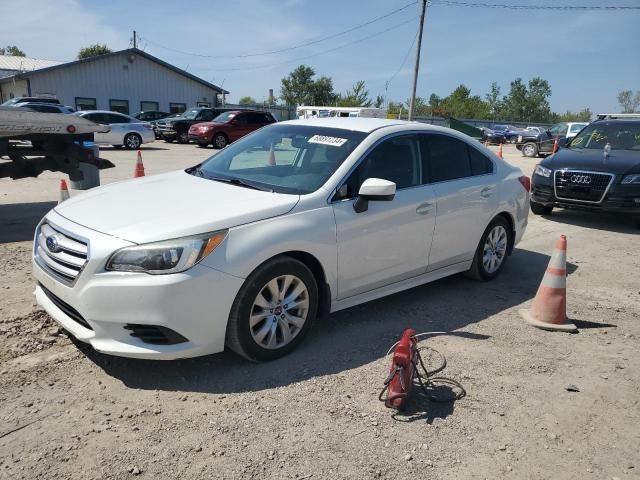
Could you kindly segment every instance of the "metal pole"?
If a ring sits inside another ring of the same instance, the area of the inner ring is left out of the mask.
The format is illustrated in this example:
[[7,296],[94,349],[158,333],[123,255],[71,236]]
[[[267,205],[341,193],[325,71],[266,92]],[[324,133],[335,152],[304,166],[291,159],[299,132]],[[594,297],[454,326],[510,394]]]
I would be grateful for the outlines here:
[[410,122],[413,118],[414,107],[416,95],[417,83],[419,68],[420,59],[421,45],[423,30],[424,19],[426,10],[426,6],[427,0],[422,0],[422,8],[420,20],[419,32],[414,70],[412,93],[410,100],[409,110],[408,115],[408,119]]
[[136,49],[137,47],[137,35],[135,29],[133,32],[133,48]]

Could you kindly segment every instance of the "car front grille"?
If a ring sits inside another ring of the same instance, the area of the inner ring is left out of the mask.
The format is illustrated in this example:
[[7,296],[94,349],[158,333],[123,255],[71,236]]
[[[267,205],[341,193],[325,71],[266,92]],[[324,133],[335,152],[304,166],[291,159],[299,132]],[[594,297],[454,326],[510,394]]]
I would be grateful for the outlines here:
[[46,288],[41,284],[39,285],[43,292],[56,307],[57,307],[66,315],[72,320],[84,327],[90,330],[94,330],[91,326],[78,311],[63,301]]
[[560,170],[555,172],[554,183],[556,198],[564,200],[569,200],[586,203],[601,203],[610,187],[614,179],[614,175],[609,173],[574,170]]
[[47,223],[43,223],[39,228],[36,235],[36,240],[34,248],[34,254],[36,262],[53,277],[62,283],[72,287],[78,276],[86,264],[88,255],[88,244],[81,240],[72,237],[64,233]]

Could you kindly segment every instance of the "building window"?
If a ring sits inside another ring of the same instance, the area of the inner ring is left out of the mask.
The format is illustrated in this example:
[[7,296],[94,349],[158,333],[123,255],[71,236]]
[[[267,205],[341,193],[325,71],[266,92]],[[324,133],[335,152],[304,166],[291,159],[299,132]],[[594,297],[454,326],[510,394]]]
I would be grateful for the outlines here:
[[197,102],[196,106],[198,107],[202,107],[209,108],[211,106],[209,102]]
[[75,106],[77,111],[86,110],[96,110],[97,108],[96,99],[94,98],[79,97],[75,97]]
[[128,100],[124,100],[110,99],[109,102],[109,109],[112,111],[121,113],[129,115],[129,104]]
[[150,101],[141,101],[140,103],[140,107],[141,111],[159,111],[159,104],[158,102]]
[[184,103],[170,103],[169,105],[169,109],[170,113],[175,114],[180,114],[186,111],[186,104]]

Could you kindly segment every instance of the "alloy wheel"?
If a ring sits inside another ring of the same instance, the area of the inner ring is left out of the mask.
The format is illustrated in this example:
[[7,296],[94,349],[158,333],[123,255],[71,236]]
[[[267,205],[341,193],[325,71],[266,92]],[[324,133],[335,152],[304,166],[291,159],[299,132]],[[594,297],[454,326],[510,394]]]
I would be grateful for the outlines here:
[[490,232],[487,237],[483,249],[483,267],[487,273],[491,274],[497,271],[502,264],[506,255],[507,249],[508,236],[505,228],[501,225],[496,225]]
[[307,319],[309,308],[309,291],[301,279],[293,275],[284,275],[272,279],[262,288],[255,299],[251,310],[249,322],[252,337],[257,344],[263,348],[272,350],[281,348],[290,343],[302,329]]

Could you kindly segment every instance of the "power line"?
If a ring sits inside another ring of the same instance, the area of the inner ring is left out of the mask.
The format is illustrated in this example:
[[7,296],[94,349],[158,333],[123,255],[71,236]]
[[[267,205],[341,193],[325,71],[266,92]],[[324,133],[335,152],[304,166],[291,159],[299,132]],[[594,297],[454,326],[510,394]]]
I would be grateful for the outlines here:
[[387,84],[390,84],[400,72],[404,66],[410,55],[412,51],[418,36],[418,33],[416,33],[410,46],[400,66],[396,72],[387,80]]
[[482,8],[496,8],[518,10],[598,10],[602,11],[625,10],[640,10],[640,6],[608,5],[564,5],[560,6],[536,5],[510,4],[487,3],[475,2],[468,2],[452,0],[428,0],[429,5],[452,6]]
[[365,37],[343,44],[333,48],[310,55],[296,58],[277,63],[273,63],[255,66],[239,66],[235,69],[233,65],[229,67],[220,67],[227,71],[231,71],[250,70],[268,68],[290,64],[291,63],[305,60],[319,56],[344,48],[351,45],[363,42],[401,27],[411,22],[415,21],[417,17],[413,17],[405,21],[392,26],[388,28],[377,32]]
[[245,58],[268,55],[287,52],[320,43],[352,32],[363,28],[384,19],[396,14],[418,3],[416,0],[388,13],[370,20],[364,23],[355,26],[343,31],[330,35],[313,39],[307,42],[281,49],[256,53],[251,53],[235,55],[213,55],[190,52],[176,49],[159,44],[147,38],[144,38],[148,43],[175,53],[206,58]]

